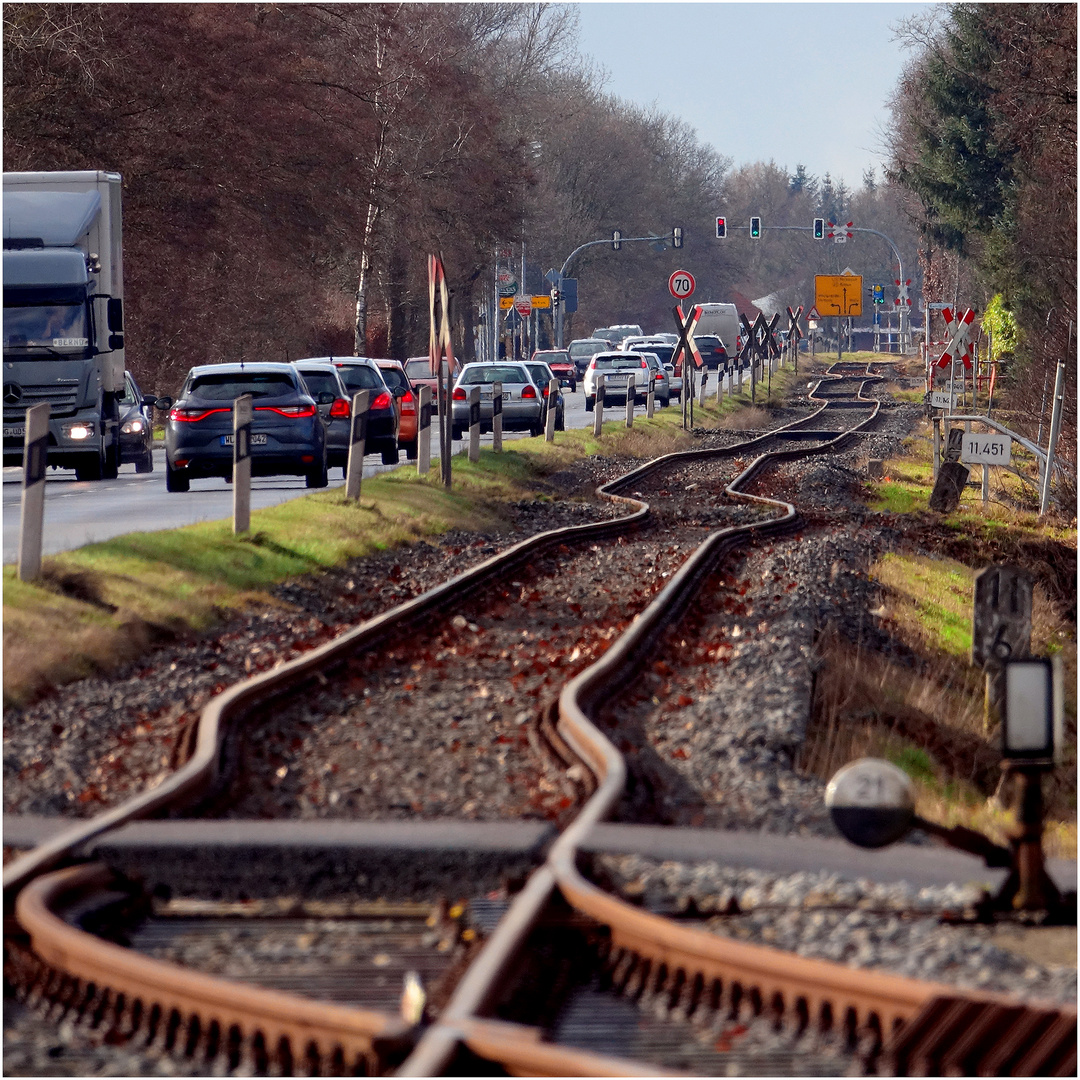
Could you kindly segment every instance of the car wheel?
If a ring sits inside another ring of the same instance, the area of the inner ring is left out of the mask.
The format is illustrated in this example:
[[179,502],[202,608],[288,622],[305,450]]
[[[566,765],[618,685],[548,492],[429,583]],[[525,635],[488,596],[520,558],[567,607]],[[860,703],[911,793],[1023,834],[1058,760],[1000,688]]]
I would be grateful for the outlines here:
[[154,465],[152,451],[148,449],[143,458],[135,463],[136,473],[144,474],[153,472]]
[[462,439],[464,434],[464,428],[460,426],[454,425],[452,428],[452,439],[456,441]]
[[418,457],[418,444],[416,440],[401,445],[404,451],[407,459],[414,460]]
[[399,463],[400,453],[399,446],[395,443],[392,447],[384,447],[381,454],[381,460],[384,465],[391,465]]
[[575,393],[577,389],[577,381],[571,381],[569,389],[571,393]]
[[544,434],[545,425],[542,419],[529,427],[529,432],[532,437],[536,437]]
[[314,468],[305,475],[306,485],[309,488],[323,488],[327,486],[328,482],[328,468],[324,457],[320,465]]
[[101,467],[101,478],[108,480],[116,479],[119,471],[119,447],[115,442],[112,446],[106,449],[104,455]]
[[169,492],[188,492],[190,489],[190,477],[186,470],[173,468],[167,458],[166,463],[166,490]]
[[585,399],[585,411],[590,412],[594,411],[594,405],[595,399],[587,396]]
[[661,399],[661,406],[665,408],[669,407],[670,403],[670,395]]

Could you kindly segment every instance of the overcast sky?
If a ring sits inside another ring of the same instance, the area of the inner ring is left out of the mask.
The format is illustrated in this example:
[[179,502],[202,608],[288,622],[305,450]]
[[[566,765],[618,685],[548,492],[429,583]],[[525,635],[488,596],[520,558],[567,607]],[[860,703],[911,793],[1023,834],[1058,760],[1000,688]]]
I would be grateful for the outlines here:
[[653,104],[693,126],[699,138],[738,165],[771,159],[792,173],[801,162],[811,175],[843,178],[850,190],[860,187],[864,170],[885,161],[880,130],[888,115],[884,107],[910,54],[900,48],[891,30],[900,20],[936,5],[907,3],[636,3],[592,1],[579,4],[580,50],[608,72],[607,92],[645,106]]

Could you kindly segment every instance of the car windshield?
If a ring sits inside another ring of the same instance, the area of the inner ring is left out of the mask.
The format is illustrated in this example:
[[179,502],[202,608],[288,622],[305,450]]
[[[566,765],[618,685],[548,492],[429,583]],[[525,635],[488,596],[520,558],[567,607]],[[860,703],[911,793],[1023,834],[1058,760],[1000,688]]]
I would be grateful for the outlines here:
[[89,343],[85,304],[47,304],[26,306],[5,306],[3,314],[3,343],[5,348],[34,347],[65,348],[85,348]]
[[189,392],[205,399],[211,400],[232,401],[244,394],[250,394],[254,397],[273,397],[288,396],[296,393],[296,386],[287,376],[276,373],[251,373],[211,373],[193,378]]
[[430,361],[426,358],[420,358],[407,361],[405,367],[406,372],[411,379],[428,378],[433,377],[430,368]]
[[607,370],[640,369],[642,361],[640,357],[636,356],[629,356],[625,357],[599,357],[594,361],[596,370]]
[[309,372],[301,371],[302,377],[310,392],[314,395],[321,393],[330,393],[337,397],[341,394],[338,381],[332,373],[326,372]]
[[670,362],[675,347],[670,345],[650,344],[649,351],[657,356],[661,363]]
[[570,355],[565,352],[549,352],[541,354],[538,358],[538,362],[542,362],[549,365],[561,363],[565,364],[570,362]]
[[538,364],[526,364],[527,369],[532,377],[533,382],[538,386],[544,386],[552,377],[552,373],[546,364]]
[[389,388],[394,389],[399,388],[405,390],[409,390],[408,381],[403,370],[395,367],[393,368],[380,368],[383,378]]
[[521,384],[529,381],[524,371],[521,367],[510,365],[485,365],[479,367],[467,369],[462,373],[459,379],[459,385],[486,385],[498,382],[505,384]]
[[141,399],[138,394],[134,383],[132,379],[129,377],[125,379],[125,388],[123,396],[120,403],[128,406],[141,403]]
[[350,390],[386,390],[386,385],[380,373],[376,368],[363,365],[344,365],[337,368],[341,379]]
[[584,356],[591,356],[598,352],[603,351],[609,347],[609,342],[603,341],[601,342],[593,342],[571,343],[569,350],[571,357]]

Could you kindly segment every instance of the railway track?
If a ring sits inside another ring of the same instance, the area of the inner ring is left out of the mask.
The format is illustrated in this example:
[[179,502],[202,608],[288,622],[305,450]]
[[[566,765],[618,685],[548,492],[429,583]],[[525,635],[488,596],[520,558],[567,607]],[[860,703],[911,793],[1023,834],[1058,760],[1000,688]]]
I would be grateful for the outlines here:
[[[703,678],[728,666],[744,627],[764,641],[788,599],[774,550],[800,527],[794,505],[765,493],[776,466],[843,451],[875,423],[881,404],[861,391],[875,377],[843,367],[813,391],[818,408],[784,428],[730,445],[667,456],[604,485],[602,495],[626,508],[621,518],[539,535],[283,666],[225,690],[202,713],[191,760],[159,786],[47,841],[5,869],[5,892],[31,942],[9,941],[8,978],[57,1015],[73,1017],[105,1039],[134,1039],[217,1070],[433,1074],[492,1070],[556,1075],[655,1074],[660,1062],[691,1073],[742,1069],[821,1074],[924,1060],[924,1043],[893,1053],[890,1039],[918,1027],[922,1013],[954,998],[989,1009],[1015,1006],[990,994],[957,994],[956,987],[862,971],[717,937],[692,921],[649,910],[600,886],[581,848],[604,819],[681,825],[730,824],[710,773],[696,774],[694,734],[673,738],[672,714],[689,715]],[[209,813],[220,830],[259,818],[327,828],[359,819],[374,823],[354,846],[266,843],[264,849],[199,841]],[[774,606],[748,610],[730,566],[752,548],[773,565]],[[173,840],[122,841],[122,823],[163,813],[181,820],[146,823],[178,830]],[[498,826],[499,841],[440,835],[430,819],[445,817]],[[780,722],[796,709],[776,701],[772,762],[788,760],[800,734]],[[102,862],[45,872],[90,848]],[[1070,1013],[1050,1010],[1048,1023],[1067,1033]],[[1047,1068],[1060,1069],[1069,1056],[1054,1043]],[[266,945],[254,958],[237,943],[254,937]],[[1032,1048],[1020,1039],[1012,1063]]]

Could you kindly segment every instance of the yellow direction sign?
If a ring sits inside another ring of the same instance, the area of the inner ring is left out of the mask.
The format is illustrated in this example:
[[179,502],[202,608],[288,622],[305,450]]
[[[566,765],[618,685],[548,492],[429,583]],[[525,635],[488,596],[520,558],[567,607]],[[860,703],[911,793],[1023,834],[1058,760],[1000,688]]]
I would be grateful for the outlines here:
[[531,305],[534,310],[539,309],[549,309],[551,306],[551,299],[550,295],[544,294],[540,295],[534,294],[531,299]]
[[514,297],[499,297],[499,306],[500,310],[511,310],[514,306]]
[[858,275],[819,275],[815,277],[815,306],[822,317],[845,316],[862,316],[862,277]]

